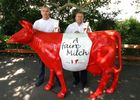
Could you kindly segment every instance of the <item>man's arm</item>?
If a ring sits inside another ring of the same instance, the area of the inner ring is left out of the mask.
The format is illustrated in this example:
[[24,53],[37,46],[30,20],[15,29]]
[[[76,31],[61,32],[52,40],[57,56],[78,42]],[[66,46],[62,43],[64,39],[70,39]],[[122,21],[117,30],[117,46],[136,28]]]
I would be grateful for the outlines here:
[[54,27],[53,32],[60,32],[59,21],[60,20],[53,20]]
[[88,28],[88,32],[92,32],[90,25]]
[[72,29],[71,25],[68,25],[68,26],[65,31],[65,33],[72,33]]
[[37,21],[35,21],[33,25],[33,29],[37,29],[35,30],[39,29],[37,27]]

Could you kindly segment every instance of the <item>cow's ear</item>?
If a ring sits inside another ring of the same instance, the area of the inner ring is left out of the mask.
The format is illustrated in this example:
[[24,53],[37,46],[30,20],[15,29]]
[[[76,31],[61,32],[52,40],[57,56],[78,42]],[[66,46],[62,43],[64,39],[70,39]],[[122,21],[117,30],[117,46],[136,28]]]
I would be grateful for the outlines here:
[[20,21],[18,22],[20,23],[22,27],[31,29],[32,28],[32,24],[29,22],[25,20]]

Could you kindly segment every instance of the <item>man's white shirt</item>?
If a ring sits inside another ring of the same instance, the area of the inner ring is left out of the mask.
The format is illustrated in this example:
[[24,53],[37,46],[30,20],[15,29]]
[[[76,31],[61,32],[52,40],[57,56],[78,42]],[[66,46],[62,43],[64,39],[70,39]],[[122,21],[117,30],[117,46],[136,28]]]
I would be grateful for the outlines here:
[[[75,22],[69,25],[68,26],[65,32],[66,33],[76,33],[77,32],[84,33],[84,23],[83,23],[79,25]],[[88,27],[90,32],[91,32],[91,30],[90,26]]]
[[[51,18],[50,18],[46,20],[42,19],[40,19],[34,22],[36,23],[33,24],[33,28],[39,30],[39,31],[48,32],[53,32],[56,27],[56,25],[58,22],[59,21]],[[58,27],[59,27],[59,26],[58,25]]]

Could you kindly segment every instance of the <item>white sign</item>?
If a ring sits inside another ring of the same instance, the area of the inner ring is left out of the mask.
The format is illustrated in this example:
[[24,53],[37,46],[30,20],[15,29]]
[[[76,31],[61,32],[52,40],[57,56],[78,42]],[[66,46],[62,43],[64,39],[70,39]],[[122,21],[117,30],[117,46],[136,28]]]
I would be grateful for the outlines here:
[[70,71],[76,71],[85,70],[87,67],[89,59],[91,46],[92,46],[92,42],[88,36],[87,34],[81,33],[78,34],[74,33],[65,33],[64,32],[63,37],[60,49],[60,53],[59,53],[62,63],[63,68]]

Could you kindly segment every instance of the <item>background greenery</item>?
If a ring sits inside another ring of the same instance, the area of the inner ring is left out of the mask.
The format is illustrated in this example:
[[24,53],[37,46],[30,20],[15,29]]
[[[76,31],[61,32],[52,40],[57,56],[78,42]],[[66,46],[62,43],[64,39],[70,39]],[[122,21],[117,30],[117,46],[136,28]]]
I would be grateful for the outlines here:
[[[121,12],[119,11],[114,12],[110,13],[100,13],[97,9],[101,7],[109,4],[111,0],[0,0],[0,40],[2,40],[2,43],[0,43],[0,49],[15,48],[29,48],[28,46],[24,45],[18,45],[20,44],[12,45],[6,44],[6,40],[10,37],[9,36],[21,29],[21,27],[18,22],[19,21],[23,19],[25,19],[32,23],[36,20],[40,18],[41,18],[40,12],[39,10],[41,6],[45,4],[49,6],[51,10],[51,17],[59,20],[60,22],[60,26],[62,34],[65,30],[68,24],[72,23],[74,20],[74,14],[76,10],[81,10],[85,12],[85,21],[88,21],[93,31],[102,30],[106,30],[113,29],[119,31],[121,34],[122,39],[123,43],[132,44],[140,44],[140,22],[139,22],[135,19],[131,18],[127,20],[122,21],[118,21],[114,20],[115,15],[116,16]],[[128,49],[124,49],[123,52],[125,54],[139,55],[140,52],[135,52],[135,50]]]

